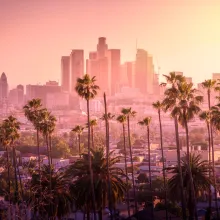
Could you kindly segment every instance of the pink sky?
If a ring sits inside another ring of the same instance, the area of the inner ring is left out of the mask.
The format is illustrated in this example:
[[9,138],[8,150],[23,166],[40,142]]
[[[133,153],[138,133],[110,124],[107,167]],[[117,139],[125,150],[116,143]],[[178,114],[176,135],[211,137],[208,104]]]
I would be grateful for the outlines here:
[[131,61],[135,59],[135,43],[137,38],[139,47],[145,49],[153,55],[155,66],[161,66],[160,74],[166,74],[172,70],[183,71],[186,76],[192,76],[195,82],[198,82],[211,77],[212,72],[220,72],[220,0],[0,0],[0,72],[6,72],[11,87],[20,83],[24,84],[31,83],[43,83],[48,80],[60,80],[60,59],[62,55],[69,55],[72,49],[85,49],[85,58],[89,57],[87,52],[96,49],[97,39],[100,35],[107,37],[107,42],[110,48],[118,48],[122,50],[122,61]]

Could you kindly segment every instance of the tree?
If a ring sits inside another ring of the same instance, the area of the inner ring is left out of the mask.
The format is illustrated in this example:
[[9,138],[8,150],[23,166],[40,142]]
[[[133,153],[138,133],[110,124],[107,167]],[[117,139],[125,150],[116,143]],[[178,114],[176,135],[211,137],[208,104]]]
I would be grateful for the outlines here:
[[137,178],[139,183],[145,183],[149,182],[148,178],[146,174],[147,173],[140,173]]
[[[93,175],[91,159],[91,155],[90,138],[90,112],[89,101],[94,98],[97,94],[98,89],[99,91],[99,86],[95,84],[96,80],[95,77],[89,78],[91,77],[87,74],[82,77],[84,78],[78,78],[77,81],[75,89],[79,96],[85,99],[87,104],[87,114],[88,132],[88,156],[91,179],[90,177],[91,184],[91,188],[93,201],[93,209],[94,213],[95,213],[96,210],[95,205],[95,200],[96,202],[95,196]],[[94,217],[95,219],[96,220],[96,214],[94,214]]]
[[132,181],[133,191],[135,202],[135,212],[139,211],[138,210],[136,196],[135,184],[134,175],[134,174],[133,157],[131,143],[130,125],[130,119],[131,117],[135,117],[136,113],[134,110],[133,112],[131,108],[123,108],[121,111],[122,114],[126,117],[127,121],[128,137],[129,148],[130,154],[131,165],[132,173]]
[[40,129],[39,124],[42,119],[41,115],[41,111],[43,110],[42,106],[41,99],[33,99],[29,101],[28,102],[23,108],[25,115],[27,118],[33,125],[36,130],[37,136],[37,140],[38,158],[38,164],[40,170],[40,152],[39,135]]
[[78,151],[81,159],[81,136],[83,132],[84,128],[83,126],[78,125],[76,126],[71,130],[78,135]]
[[[181,165],[183,173],[184,187],[186,188],[187,192],[187,205],[189,212],[190,213],[194,212],[194,204],[192,204],[191,194],[192,194],[190,179],[190,176],[192,173],[195,193],[196,197],[197,197],[202,193],[205,191],[209,191],[210,184],[212,184],[211,179],[209,179],[208,175],[209,171],[211,168],[209,165],[208,161],[203,160],[201,159],[201,155],[197,155],[193,154],[190,153],[190,161],[191,173],[190,175],[190,170],[188,168],[188,156],[186,155],[182,158],[181,163]],[[175,201],[179,201],[181,197],[180,194],[181,194],[181,190],[179,187],[179,176],[180,174],[178,166],[174,166],[176,167],[170,167],[166,168],[169,173],[173,175],[168,181],[169,193],[170,198]]]
[[[163,172],[164,187],[165,193],[165,205],[167,208],[167,198],[166,181],[165,166],[165,162],[163,146],[163,133],[162,129],[161,114],[161,110],[165,109],[164,108],[164,103],[162,103],[159,101],[156,102],[152,104],[155,109],[157,110],[159,119],[160,135],[160,142],[162,158]],[[166,207],[166,220],[168,220],[168,211]]]
[[[148,161],[149,177],[149,183],[151,193],[152,191],[152,184],[151,169],[151,157],[150,142],[150,131],[151,117],[147,117],[145,118],[141,121],[138,122],[139,125],[147,127],[147,133],[148,149]],[[154,219],[154,215],[153,206],[152,207],[152,219]],[[153,196],[151,200],[152,202],[153,205]]]
[[[38,172],[33,172],[31,180],[29,184],[31,196],[30,197],[30,203],[32,207],[38,207],[40,214],[41,219],[55,219],[57,216],[59,220],[60,219],[70,212],[73,201],[70,191],[70,186],[71,186],[69,177],[61,170],[56,171],[54,168],[47,165],[42,166],[42,176],[41,180]],[[39,197],[40,191],[43,196]],[[50,182],[52,183],[50,186]]]
[[4,130],[5,136],[5,140],[7,140],[8,144],[12,149],[13,155],[14,177],[15,175],[15,193],[14,198],[16,204],[18,201],[18,195],[19,197],[18,191],[18,187],[17,170],[17,160],[15,148],[15,142],[19,137],[20,124],[17,120],[17,119],[12,116],[9,116],[8,118],[3,121],[2,128]]
[[[209,159],[210,164],[212,160],[213,172],[214,181],[215,195],[215,204],[217,212],[217,216],[219,219],[219,212],[217,198],[216,180],[215,170],[214,163],[214,146],[213,133],[213,129],[212,120],[207,120],[206,122],[208,123],[207,126],[209,134],[210,138],[209,152],[211,147],[212,149],[212,159],[211,161],[211,156]],[[216,80],[208,79],[210,80],[206,80],[203,82],[202,83],[203,88],[206,89],[207,93],[208,101],[208,107],[209,113],[211,110],[211,94],[212,90],[220,89],[217,86],[217,82]],[[209,200],[209,208],[211,208],[211,201],[210,203],[211,198]],[[211,197],[211,193],[210,196]]]
[[[174,72],[170,72],[169,75],[162,75],[165,77],[166,81],[166,83],[163,83],[160,85],[165,86],[168,84],[171,85],[171,88],[167,88],[164,94],[165,96],[163,103],[166,112],[167,111],[172,111],[172,110],[176,104],[177,100],[177,83],[180,83],[185,81],[185,77],[182,76],[177,74]],[[186,203],[184,189],[182,174],[181,164],[180,149],[180,144],[179,131],[177,117],[174,117],[175,132],[176,140],[177,157],[178,165],[180,173],[179,178],[180,178],[181,194],[181,204],[183,216],[183,219],[186,220],[187,216],[186,215]]]
[[[123,145],[124,155],[125,167],[126,181],[127,186],[128,184],[128,172],[127,157],[126,141],[125,130],[125,124],[127,120],[126,116],[122,114],[117,117],[117,121],[121,124],[122,124],[122,128],[123,140]],[[130,216],[130,197],[128,189],[127,191],[127,207],[129,218]]]
[[[98,119],[91,119],[90,121],[91,135],[91,139],[92,147],[94,150],[95,145],[94,147],[94,127],[98,125],[97,120]],[[88,128],[88,123],[87,126]]]
[[[86,207],[87,212],[88,216],[93,205],[92,192],[90,185],[91,179],[90,181],[91,176],[89,173],[89,167],[88,154],[84,154],[82,158],[69,167],[66,174],[75,179],[71,189],[74,196],[77,208],[81,209]],[[108,197],[108,181],[107,162],[107,158],[104,152],[104,149],[100,149],[96,151],[91,149],[92,168],[94,176],[94,186],[96,198],[96,206],[100,214],[102,210],[106,205]],[[116,167],[115,164],[120,161],[120,157],[112,157],[112,151],[109,156],[109,173],[110,181],[112,188],[111,194],[111,198],[114,204],[123,200],[126,191],[127,185],[122,178],[126,177],[122,169]],[[101,214],[100,217],[101,220]]]

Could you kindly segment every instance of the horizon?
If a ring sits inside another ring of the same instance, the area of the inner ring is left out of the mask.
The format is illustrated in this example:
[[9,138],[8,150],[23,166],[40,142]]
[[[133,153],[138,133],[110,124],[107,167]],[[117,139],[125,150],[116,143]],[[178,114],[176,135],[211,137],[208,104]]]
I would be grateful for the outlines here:
[[121,50],[121,64],[127,61],[135,61],[136,42],[137,40],[137,47],[145,50],[153,56],[153,61],[156,74],[160,68],[160,75],[167,74],[172,71],[182,71],[186,77],[192,77],[195,84],[212,77],[212,73],[220,73],[220,64],[217,59],[220,55],[220,44],[218,40],[220,37],[220,31],[218,27],[220,16],[218,12],[220,8],[220,3],[216,0],[203,0],[198,2],[191,0],[179,2],[172,0],[167,0],[166,3],[162,0],[150,1],[152,0],[126,1],[122,0],[118,1],[114,1],[106,0],[105,3],[99,0],[91,1],[67,1],[63,2],[58,0],[43,2],[32,2],[25,0],[21,1],[11,0],[10,1],[2,0],[0,10],[0,20],[3,21],[0,27],[1,38],[0,45],[2,53],[0,53],[0,73],[5,72],[7,76],[10,88],[16,85],[21,84],[25,85],[30,84],[45,83],[46,81],[53,80],[61,82],[61,56],[69,55],[72,49],[84,49],[84,60],[88,58],[89,52],[95,50],[98,38],[102,36],[106,37],[109,48],[117,48]]

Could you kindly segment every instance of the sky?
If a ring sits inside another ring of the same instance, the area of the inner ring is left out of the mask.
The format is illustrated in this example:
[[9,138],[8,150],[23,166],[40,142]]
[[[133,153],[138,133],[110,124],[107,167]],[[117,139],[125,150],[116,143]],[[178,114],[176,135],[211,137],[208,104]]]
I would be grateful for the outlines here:
[[43,84],[49,80],[56,80],[60,82],[61,74],[60,62],[63,55],[69,55],[72,49],[85,49],[85,60],[88,56],[88,52],[96,50],[97,40],[101,35],[106,37],[109,48],[116,49],[121,49],[121,62],[130,61],[135,61],[136,45],[136,40],[138,48],[142,48],[146,50],[153,56],[155,67],[155,71],[161,74],[167,74],[171,71],[179,71],[184,72],[184,75],[193,77],[193,81],[197,83],[210,78],[212,73],[220,72],[220,0],[0,0],[0,73],[5,72],[8,78],[9,86],[12,87],[18,84],[34,84],[39,83]]

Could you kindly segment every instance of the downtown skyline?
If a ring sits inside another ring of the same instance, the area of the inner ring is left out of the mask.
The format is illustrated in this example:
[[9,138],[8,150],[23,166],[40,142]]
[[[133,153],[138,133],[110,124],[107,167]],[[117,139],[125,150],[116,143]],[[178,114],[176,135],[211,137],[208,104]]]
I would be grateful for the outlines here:
[[98,37],[104,36],[108,39],[108,43],[111,48],[116,48],[121,49],[121,63],[128,61],[134,61],[136,53],[136,39],[138,48],[143,48],[153,56],[154,60],[155,72],[158,72],[158,67],[160,67],[160,74],[166,74],[171,71],[179,71],[183,72],[185,76],[191,76],[195,84],[211,77],[212,73],[216,73],[220,72],[220,65],[218,61],[220,54],[220,44],[217,39],[220,37],[220,32],[217,27],[220,16],[217,12],[220,8],[220,2],[213,0],[209,1],[205,0],[199,1],[193,0],[181,1],[177,2],[170,0],[166,1],[166,5],[162,0],[152,1],[151,0],[141,1],[107,1],[104,3],[100,1],[65,1],[62,5],[60,1],[35,2],[29,2],[25,0],[18,3],[14,0],[9,1],[1,0],[0,15],[1,22],[0,29],[1,36],[0,47],[0,62],[1,72],[5,72],[10,83],[10,88],[20,84],[34,84],[39,83],[43,84],[49,80],[59,80],[61,83],[60,72],[60,56],[63,54],[69,54],[72,49],[84,49],[84,59],[87,59],[89,52],[94,50],[94,43]]

